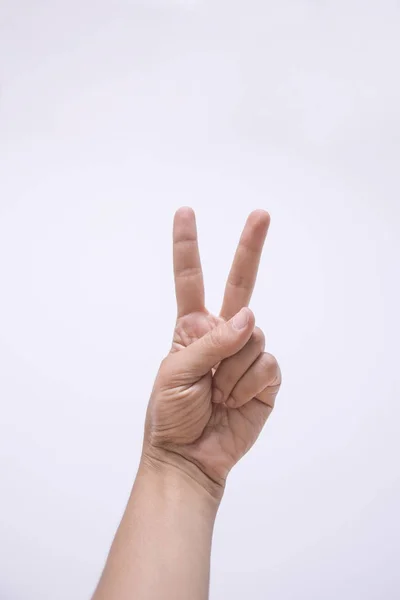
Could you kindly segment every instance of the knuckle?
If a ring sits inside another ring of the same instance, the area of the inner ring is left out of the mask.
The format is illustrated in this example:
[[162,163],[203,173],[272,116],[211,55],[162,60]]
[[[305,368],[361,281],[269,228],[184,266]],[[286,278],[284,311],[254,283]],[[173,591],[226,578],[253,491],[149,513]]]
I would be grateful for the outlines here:
[[182,278],[186,278],[199,276],[202,272],[201,267],[195,266],[186,266],[177,271],[175,275],[177,279]]
[[280,374],[280,371],[279,364],[275,356],[269,353],[265,352],[263,355],[262,363],[264,368],[268,373],[276,375]]
[[162,359],[160,364],[158,373],[161,377],[166,373],[168,372],[169,368],[169,357],[167,356]]
[[159,370],[157,376],[157,382],[158,386],[162,389],[167,388],[176,383],[177,381],[182,379],[182,370],[180,364],[178,353],[174,353],[168,355],[162,359]]
[[263,331],[260,328],[256,327],[253,332],[252,335],[252,341],[255,345],[261,349],[264,349],[265,345],[265,335]]
[[157,383],[161,385],[162,387],[170,379],[171,371],[171,364],[169,358],[170,357],[165,357],[161,361],[157,376]]
[[166,355],[168,356],[163,357],[160,364],[160,370],[164,370],[164,369],[168,368],[168,365],[170,361],[170,355]]

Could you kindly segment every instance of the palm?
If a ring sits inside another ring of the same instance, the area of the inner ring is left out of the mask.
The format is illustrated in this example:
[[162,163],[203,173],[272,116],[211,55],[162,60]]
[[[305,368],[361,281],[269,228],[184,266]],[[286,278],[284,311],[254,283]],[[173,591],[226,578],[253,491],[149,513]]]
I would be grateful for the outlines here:
[[[201,397],[210,408],[199,421],[193,413],[196,426],[192,430],[190,442],[181,447],[180,451],[190,458],[201,464],[205,472],[216,478],[221,478],[225,477],[231,466],[235,463],[247,452],[257,439],[271,411],[271,407],[256,400],[252,401],[237,409],[231,409],[223,405],[211,403],[212,389],[212,373],[210,372],[192,386],[190,391],[192,396]],[[204,335],[216,326],[223,319],[206,311],[192,313],[179,318],[175,328],[171,352],[177,352]],[[186,398],[186,402],[191,403],[190,398]]]
[[[175,221],[174,238],[174,258],[176,289],[178,304],[178,316],[173,338],[171,353],[178,352],[205,335],[222,321],[227,320],[243,306],[248,304],[255,281],[259,260],[269,221],[265,213],[259,213],[249,220],[244,231],[239,245],[228,281],[220,317],[214,316],[204,308],[204,295],[201,269],[197,245],[197,239],[193,217],[188,213]],[[212,403],[213,372],[211,371],[188,388],[184,403],[192,407],[192,425],[184,444],[180,445],[179,452],[202,466],[206,473],[218,478],[225,477],[232,465],[249,450],[257,438],[272,408],[255,399],[236,409],[229,408],[225,405]],[[200,398],[201,404],[195,401]]]
[[175,327],[171,351],[174,352],[186,347],[191,343],[202,337],[219,324],[222,319],[223,318],[214,316],[206,310],[195,312],[179,317]]

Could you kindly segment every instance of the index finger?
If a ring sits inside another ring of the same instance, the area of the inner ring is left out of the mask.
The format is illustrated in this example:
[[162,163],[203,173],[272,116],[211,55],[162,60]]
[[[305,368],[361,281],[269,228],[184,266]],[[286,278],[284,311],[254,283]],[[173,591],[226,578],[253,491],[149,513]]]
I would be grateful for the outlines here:
[[175,213],[173,232],[173,256],[175,285],[178,313],[178,317],[194,312],[204,310],[204,288],[202,271],[198,246],[196,222],[194,211],[188,207],[182,207]]
[[229,319],[243,307],[249,304],[255,284],[263,247],[270,222],[270,214],[263,210],[256,210],[251,213],[248,218],[240,239],[226,285],[222,307],[220,315],[225,319]]

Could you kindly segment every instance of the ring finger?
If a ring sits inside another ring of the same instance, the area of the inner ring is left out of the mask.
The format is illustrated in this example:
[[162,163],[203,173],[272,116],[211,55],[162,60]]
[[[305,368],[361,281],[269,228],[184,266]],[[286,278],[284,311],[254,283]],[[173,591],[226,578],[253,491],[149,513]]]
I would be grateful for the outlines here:
[[263,353],[265,345],[265,338],[263,333],[260,328],[255,328],[251,337],[243,349],[233,356],[222,361],[216,371],[213,378],[213,390],[212,401],[215,403],[222,403],[226,401],[240,379],[248,370],[260,354]]
[[281,378],[281,372],[277,361],[273,355],[263,352],[256,360],[236,384],[229,397],[226,401],[226,405],[230,408],[239,408],[254,398],[256,398],[262,402],[273,407],[274,401],[280,386]]

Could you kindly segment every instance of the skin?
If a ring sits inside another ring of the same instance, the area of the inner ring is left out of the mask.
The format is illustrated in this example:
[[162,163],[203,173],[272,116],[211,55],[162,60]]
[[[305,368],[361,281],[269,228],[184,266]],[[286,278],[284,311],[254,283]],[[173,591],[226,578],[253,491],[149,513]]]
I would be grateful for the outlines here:
[[133,489],[93,600],[204,600],[208,598],[210,557],[213,526],[229,471],[254,444],[272,410],[281,382],[281,373],[276,359],[265,350],[265,336],[255,325],[255,317],[248,307],[255,283],[261,255],[270,222],[268,212],[257,210],[250,214],[244,227],[228,278],[220,314],[215,316],[206,309],[203,279],[198,246],[195,216],[192,209],[185,207],[178,210],[174,218],[173,247],[177,316],[170,352],[162,362],[155,380],[147,412],[141,462]]

